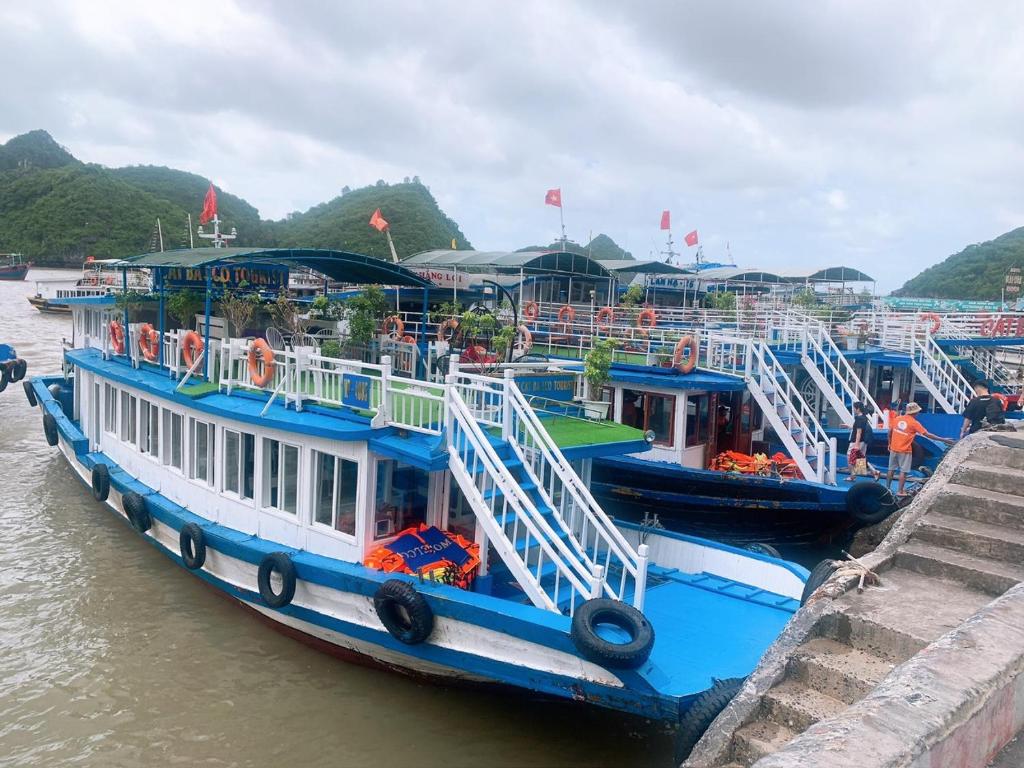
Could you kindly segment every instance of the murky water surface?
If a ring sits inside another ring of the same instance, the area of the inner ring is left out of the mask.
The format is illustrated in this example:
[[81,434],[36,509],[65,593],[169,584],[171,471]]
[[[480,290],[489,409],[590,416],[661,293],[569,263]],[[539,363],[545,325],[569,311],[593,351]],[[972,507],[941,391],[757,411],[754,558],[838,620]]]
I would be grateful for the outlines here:
[[[39,412],[29,407],[19,384],[0,395],[0,766],[148,766],[446,766],[650,766],[670,763],[671,741],[662,728],[613,713],[515,694],[445,688],[339,661],[276,633],[145,545],[93,498],[43,437]],[[69,317],[42,315],[25,301],[35,279],[71,273],[34,270],[26,282],[0,284],[0,342],[12,343],[29,364],[29,375],[59,371],[61,337],[70,334]]]

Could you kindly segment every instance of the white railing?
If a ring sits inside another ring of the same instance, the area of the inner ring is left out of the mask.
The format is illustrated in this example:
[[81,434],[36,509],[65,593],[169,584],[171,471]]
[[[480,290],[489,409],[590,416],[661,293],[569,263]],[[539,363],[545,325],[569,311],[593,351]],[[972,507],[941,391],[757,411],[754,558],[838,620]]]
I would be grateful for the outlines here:
[[[609,597],[627,602],[632,587],[632,603],[639,610],[643,610],[647,571],[647,547],[643,544],[635,551],[594,498],[560,450],[508,372],[505,379],[506,407],[510,411],[509,442],[547,505],[554,511],[557,519],[590,566],[600,565],[604,576],[603,591]],[[616,584],[610,581],[617,572]]]
[[[473,509],[477,520],[488,540],[535,606],[560,613],[560,604],[567,601],[570,615],[580,599],[600,597],[604,578],[599,565],[591,570],[561,539],[497,455],[456,386],[448,386],[446,428],[450,468],[453,476]],[[553,567],[552,579],[547,586],[543,583],[549,574],[549,565]]]
[[931,334],[926,331],[921,340],[912,336],[911,349],[911,369],[932,395],[945,412],[951,414],[962,413],[973,394],[972,388],[957,366],[937,344]]
[[[956,353],[967,358],[982,374],[985,378],[1000,387],[1009,391],[1017,391],[1021,386],[1021,382],[1017,375],[1004,366],[997,356],[997,348],[965,345],[955,345]],[[941,338],[966,341],[975,338],[972,334],[973,329],[958,318],[943,317],[937,336]],[[995,331],[995,324],[990,330]]]

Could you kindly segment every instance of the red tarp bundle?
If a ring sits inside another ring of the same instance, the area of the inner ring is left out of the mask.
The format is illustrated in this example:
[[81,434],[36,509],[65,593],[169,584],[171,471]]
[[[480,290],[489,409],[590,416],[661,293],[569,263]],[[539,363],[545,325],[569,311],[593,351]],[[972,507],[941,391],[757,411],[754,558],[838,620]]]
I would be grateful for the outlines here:
[[768,476],[778,475],[785,478],[803,479],[795,461],[779,451],[770,458],[762,453],[751,455],[736,451],[726,451],[718,454],[710,463],[709,469],[730,472]]

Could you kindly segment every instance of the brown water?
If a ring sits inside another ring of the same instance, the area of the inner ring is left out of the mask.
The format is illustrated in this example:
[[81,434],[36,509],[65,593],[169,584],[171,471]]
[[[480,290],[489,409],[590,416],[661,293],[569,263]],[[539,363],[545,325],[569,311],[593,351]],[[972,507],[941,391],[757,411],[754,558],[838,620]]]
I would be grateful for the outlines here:
[[[474,766],[654,766],[670,764],[671,739],[660,726],[604,711],[510,693],[446,688],[339,661],[274,632],[148,546],[95,501],[56,451],[44,443],[39,412],[29,407],[19,383],[0,393],[0,754],[0,766],[345,766]],[[34,278],[70,274],[35,270],[24,283],[0,283],[0,342],[12,343],[29,364],[29,375],[59,371],[61,336],[70,335],[70,318],[42,315],[26,302]]]

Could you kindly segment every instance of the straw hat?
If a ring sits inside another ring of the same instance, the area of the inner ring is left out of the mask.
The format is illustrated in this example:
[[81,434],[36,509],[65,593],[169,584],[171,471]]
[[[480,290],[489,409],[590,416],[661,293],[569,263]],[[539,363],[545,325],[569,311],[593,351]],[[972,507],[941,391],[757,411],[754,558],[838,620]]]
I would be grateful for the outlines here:
[[906,415],[912,415],[918,413],[922,410],[921,406],[915,402],[910,402],[906,407]]

